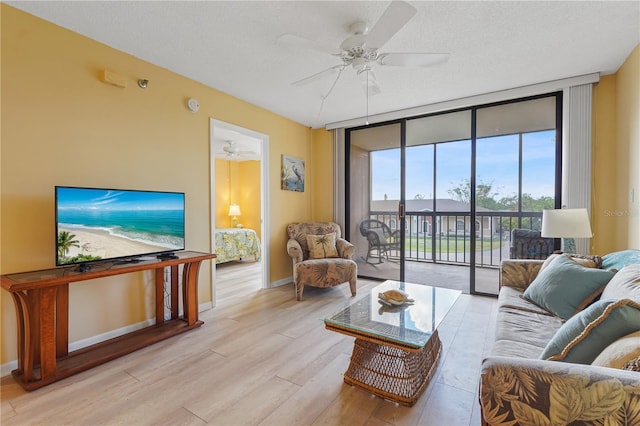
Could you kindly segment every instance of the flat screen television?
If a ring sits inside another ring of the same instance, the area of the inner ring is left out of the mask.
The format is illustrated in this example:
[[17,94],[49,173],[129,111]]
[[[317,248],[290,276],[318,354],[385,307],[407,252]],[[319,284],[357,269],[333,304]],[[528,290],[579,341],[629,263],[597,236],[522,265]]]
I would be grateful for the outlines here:
[[145,255],[166,255],[185,248],[185,193],[173,192],[109,189],[55,186],[55,197],[56,265],[85,264],[91,262],[128,259],[134,260]]

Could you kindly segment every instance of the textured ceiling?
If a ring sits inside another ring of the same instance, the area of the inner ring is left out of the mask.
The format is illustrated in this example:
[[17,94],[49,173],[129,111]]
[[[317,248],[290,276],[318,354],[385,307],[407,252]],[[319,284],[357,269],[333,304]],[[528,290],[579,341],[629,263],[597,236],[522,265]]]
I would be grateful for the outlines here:
[[[345,69],[323,104],[321,99],[330,91],[335,75],[301,87],[293,87],[290,83],[340,63],[340,59],[325,53],[288,44],[277,39],[284,34],[293,34],[336,47],[348,36],[348,25],[359,19],[374,24],[388,6],[389,2],[357,1],[288,2],[284,1],[178,1],[104,2],[54,1],[36,2],[8,1],[10,5],[177,73],[316,129],[329,123],[363,117],[367,114],[366,98],[353,69]],[[448,62],[429,68],[376,67],[374,71],[383,93],[370,97],[367,111],[371,115],[563,78],[599,72],[603,74],[615,72],[640,41],[640,2],[587,1],[505,2],[418,1],[410,2],[419,12],[380,50],[386,52],[445,52],[451,55]]]

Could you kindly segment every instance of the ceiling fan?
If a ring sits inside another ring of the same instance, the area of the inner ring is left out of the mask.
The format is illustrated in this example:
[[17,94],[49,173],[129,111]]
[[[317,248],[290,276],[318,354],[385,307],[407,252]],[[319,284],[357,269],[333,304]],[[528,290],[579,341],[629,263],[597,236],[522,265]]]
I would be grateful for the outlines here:
[[295,86],[305,85],[337,72],[341,73],[344,69],[350,66],[354,69],[368,96],[380,93],[380,89],[373,73],[372,66],[395,66],[426,67],[446,62],[450,55],[446,53],[433,53],[421,52],[403,53],[383,52],[379,51],[396,33],[406,25],[417,12],[416,8],[405,2],[397,0],[391,3],[370,30],[366,21],[359,21],[352,23],[349,27],[351,34],[340,44],[339,49],[328,47],[297,35],[291,34],[285,34],[278,38],[283,42],[317,50],[339,57],[342,63],[291,83]]
[[228,140],[224,140],[225,145],[222,148],[223,152],[225,153],[227,158],[253,158],[259,155],[257,152],[248,150],[249,151],[244,151],[240,149],[237,145],[235,141]]

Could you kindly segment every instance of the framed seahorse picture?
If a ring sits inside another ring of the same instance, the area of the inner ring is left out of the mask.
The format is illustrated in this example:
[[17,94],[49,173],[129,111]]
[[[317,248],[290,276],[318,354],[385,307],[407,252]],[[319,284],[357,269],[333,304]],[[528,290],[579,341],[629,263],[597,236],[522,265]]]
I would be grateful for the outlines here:
[[282,190],[304,192],[305,164],[304,160],[290,156],[282,155],[282,169],[281,173],[282,185]]

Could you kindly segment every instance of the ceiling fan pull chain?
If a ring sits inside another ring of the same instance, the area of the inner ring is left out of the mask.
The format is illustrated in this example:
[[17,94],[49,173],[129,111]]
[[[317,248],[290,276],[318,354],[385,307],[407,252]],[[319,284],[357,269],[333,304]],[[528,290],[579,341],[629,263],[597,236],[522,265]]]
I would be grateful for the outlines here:
[[322,96],[321,98],[321,102],[317,117],[319,120],[322,110],[323,110],[323,106],[326,99],[331,94],[339,79],[341,74],[345,67],[344,66],[339,69],[339,70],[337,75],[333,83],[329,89],[326,95]]
[[366,114],[365,125],[369,125],[369,70],[366,71],[367,75],[366,95]]

